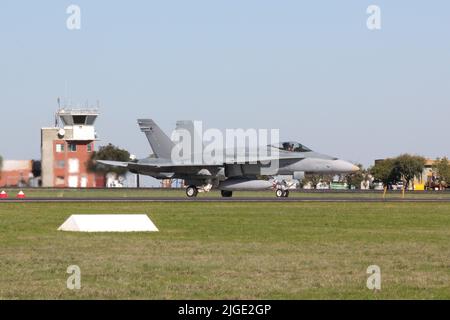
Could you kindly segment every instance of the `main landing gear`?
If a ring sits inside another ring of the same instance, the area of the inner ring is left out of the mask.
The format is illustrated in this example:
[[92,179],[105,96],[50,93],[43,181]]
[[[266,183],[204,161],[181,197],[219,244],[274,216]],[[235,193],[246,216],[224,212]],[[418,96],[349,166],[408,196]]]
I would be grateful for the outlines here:
[[[191,185],[186,188],[186,193],[187,197],[192,198],[197,196],[199,191],[198,187],[194,186],[195,185]],[[232,197],[232,191],[222,190],[221,189],[221,193],[222,197]]]
[[232,197],[232,191],[222,190],[221,189],[221,193],[222,197]]
[[196,186],[191,185],[186,188],[186,194],[189,198],[196,197],[198,194],[198,190]]
[[187,197],[191,198],[197,196],[199,192],[208,192],[211,190],[212,186],[211,182],[207,184],[199,185],[189,185],[186,189],[186,193]]

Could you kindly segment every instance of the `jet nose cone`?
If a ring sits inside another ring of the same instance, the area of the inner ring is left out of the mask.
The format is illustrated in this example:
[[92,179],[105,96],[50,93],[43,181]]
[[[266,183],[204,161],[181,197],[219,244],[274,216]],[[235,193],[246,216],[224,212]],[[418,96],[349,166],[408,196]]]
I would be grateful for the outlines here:
[[349,162],[342,160],[336,160],[335,162],[335,166],[336,172],[345,173],[353,173],[359,171],[360,169],[359,167]]

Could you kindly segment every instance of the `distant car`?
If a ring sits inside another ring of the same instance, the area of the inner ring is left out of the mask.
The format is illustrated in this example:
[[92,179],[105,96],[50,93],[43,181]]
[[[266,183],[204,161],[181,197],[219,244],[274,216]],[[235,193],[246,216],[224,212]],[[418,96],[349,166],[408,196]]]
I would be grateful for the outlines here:
[[403,182],[398,182],[392,185],[391,186],[392,189],[395,190],[403,190],[404,186]]
[[309,182],[303,185],[303,189],[308,190],[309,190],[313,189],[313,187],[311,183]]
[[374,181],[372,185],[374,190],[384,190],[384,186],[382,182],[378,181]]
[[319,182],[316,186],[316,189],[319,190],[326,190],[330,189],[330,187],[327,183],[323,182]]

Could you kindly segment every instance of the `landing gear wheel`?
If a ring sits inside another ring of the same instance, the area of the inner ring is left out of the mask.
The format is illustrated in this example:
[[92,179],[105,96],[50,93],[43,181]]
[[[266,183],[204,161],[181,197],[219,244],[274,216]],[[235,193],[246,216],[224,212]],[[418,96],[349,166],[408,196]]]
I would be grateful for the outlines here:
[[282,196],[286,198],[289,196],[289,190],[285,190],[284,192],[283,190],[283,195]]
[[198,193],[198,190],[196,186],[191,185],[186,188],[186,194],[189,198],[194,197],[196,197]]
[[276,192],[276,197],[277,197],[279,198],[284,196],[284,191],[280,189],[277,189]]
[[222,190],[221,189],[221,193],[222,197],[232,197],[232,191]]

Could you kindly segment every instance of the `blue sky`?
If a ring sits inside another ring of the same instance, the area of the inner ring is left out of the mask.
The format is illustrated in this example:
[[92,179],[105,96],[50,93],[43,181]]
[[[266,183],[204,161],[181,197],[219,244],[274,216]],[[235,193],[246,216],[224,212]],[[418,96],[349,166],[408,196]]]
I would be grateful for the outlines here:
[[[447,124],[450,117],[450,3],[446,1],[286,1],[243,0],[137,1],[16,1],[2,0],[0,4],[0,144],[0,154],[9,159],[40,159],[40,127],[52,125],[57,97],[68,95],[74,103],[101,102],[101,115],[96,123],[101,144],[114,143],[139,156],[148,156],[149,147],[144,135],[139,132],[135,119],[142,117],[152,117],[167,131],[172,130],[177,119],[203,120],[206,127],[229,128],[280,128],[282,139],[297,140],[318,151],[368,165],[375,159],[409,152],[431,157],[450,155]],[[66,27],[66,9],[72,3],[81,7],[81,30],[69,31]],[[371,31],[366,28],[367,8],[372,3],[381,7],[381,30]]]

